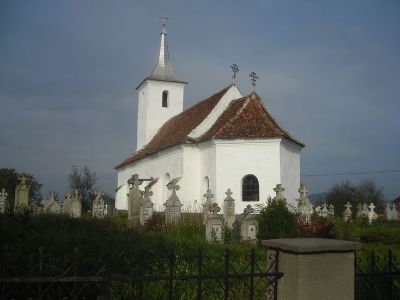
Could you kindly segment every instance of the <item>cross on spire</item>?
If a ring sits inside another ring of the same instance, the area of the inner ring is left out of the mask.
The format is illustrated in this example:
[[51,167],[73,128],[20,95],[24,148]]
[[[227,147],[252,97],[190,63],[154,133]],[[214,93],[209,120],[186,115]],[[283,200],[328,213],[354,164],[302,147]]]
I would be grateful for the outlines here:
[[165,16],[161,16],[160,19],[161,19],[163,23],[162,32],[164,34],[166,34],[166,27],[165,29],[166,25],[166,20],[170,19],[169,18]]
[[249,75],[249,76],[251,79],[253,90],[254,93],[255,91],[256,82],[258,78],[258,77],[255,72],[251,72]]
[[235,82],[236,76],[239,70],[238,66],[235,64],[234,63],[231,67],[233,73],[232,78],[232,83],[235,84]]

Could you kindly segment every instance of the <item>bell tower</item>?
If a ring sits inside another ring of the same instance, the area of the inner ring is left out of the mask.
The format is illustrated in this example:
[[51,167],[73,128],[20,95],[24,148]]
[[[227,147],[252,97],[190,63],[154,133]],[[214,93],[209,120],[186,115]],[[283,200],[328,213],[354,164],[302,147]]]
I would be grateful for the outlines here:
[[162,17],[163,24],[160,36],[160,44],[159,51],[156,58],[155,65],[150,75],[143,80],[136,89],[138,93],[138,107],[137,130],[137,151],[148,143],[157,132],[164,122],[183,111],[183,106],[184,88],[187,83],[180,78],[175,72],[172,67],[169,56],[167,38],[167,33],[165,23],[166,17]]

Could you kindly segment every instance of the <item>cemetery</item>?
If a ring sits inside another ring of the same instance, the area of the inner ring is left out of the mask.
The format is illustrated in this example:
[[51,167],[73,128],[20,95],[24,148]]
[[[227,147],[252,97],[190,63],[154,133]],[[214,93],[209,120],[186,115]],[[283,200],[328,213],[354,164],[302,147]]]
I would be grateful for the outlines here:
[[[126,212],[117,211],[104,202],[102,189],[96,189],[91,210],[84,212],[82,208],[82,198],[77,190],[69,191],[61,202],[53,191],[38,205],[28,198],[29,185],[25,175],[21,175],[15,190],[14,206],[7,201],[8,193],[0,187],[0,233],[2,245],[2,272],[16,276],[25,272],[35,272],[34,261],[47,260],[49,274],[57,275],[57,271],[69,270],[78,260],[80,270],[86,274],[102,273],[108,268],[115,274],[129,274],[132,269],[140,268],[148,276],[158,278],[158,273],[172,267],[176,273],[173,288],[166,289],[164,283],[156,280],[146,283],[144,289],[129,281],[106,282],[111,285],[107,291],[112,297],[140,295],[144,299],[176,298],[191,299],[197,295],[199,282],[179,281],[179,276],[204,280],[202,295],[208,295],[212,299],[220,299],[227,295],[236,299],[246,298],[253,294],[254,299],[264,299],[270,290],[279,291],[279,285],[272,284],[286,273],[270,267],[277,261],[270,262],[272,250],[282,245],[268,244],[270,250],[266,251],[265,244],[278,238],[305,238],[311,241],[317,238],[358,242],[360,246],[355,247],[357,263],[355,278],[356,299],[361,299],[370,292],[370,287],[362,282],[362,276],[372,268],[383,271],[390,267],[394,279],[388,293],[387,282],[379,276],[375,281],[379,295],[394,295],[399,289],[398,264],[395,259],[400,256],[400,234],[399,211],[394,203],[386,203],[383,214],[377,215],[374,203],[366,203],[355,206],[348,201],[344,206],[342,215],[335,215],[334,205],[323,203],[314,206],[309,199],[307,187],[302,184],[298,189],[297,207],[288,204],[283,194],[285,187],[278,183],[274,189],[276,195],[258,207],[248,206],[241,212],[235,210],[235,195],[228,188],[220,208],[211,190],[204,194],[204,202],[194,212],[183,210],[179,192],[179,178],[172,179],[166,186],[171,192],[162,211],[155,211],[151,189],[155,179],[143,179],[136,173],[129,178],[128,208]],[[101,284],[91,282],[82,286],[81,295],[90,295],[99,292]],[[236,279],[239,269],[247,276],[255,276],[256,288],[249,286],[247,279]],[[224,277],[214,277],[225,269]],[[198,278],[199,267],[204,277]],[[270,295],[270,299],[276,299],[277,294]],[[53,269],[56,261],[59,268]],[[55,290],[53,296],[61,291]]]

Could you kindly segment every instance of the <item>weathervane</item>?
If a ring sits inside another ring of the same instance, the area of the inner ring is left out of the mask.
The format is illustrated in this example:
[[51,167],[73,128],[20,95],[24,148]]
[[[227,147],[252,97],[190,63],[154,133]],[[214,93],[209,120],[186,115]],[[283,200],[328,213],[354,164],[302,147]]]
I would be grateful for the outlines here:
[[235,82],[236,76],[239,70],[238,66],[235,64],[234,63],[231,67],[233,73],[232,80],[233,85]]
[[251,79],[252,84],[253,88],[253,92],[255,92],[256,80],[257,82],[258,77],[257,77],[255,72],[251,72],[249,75],[249,76]]

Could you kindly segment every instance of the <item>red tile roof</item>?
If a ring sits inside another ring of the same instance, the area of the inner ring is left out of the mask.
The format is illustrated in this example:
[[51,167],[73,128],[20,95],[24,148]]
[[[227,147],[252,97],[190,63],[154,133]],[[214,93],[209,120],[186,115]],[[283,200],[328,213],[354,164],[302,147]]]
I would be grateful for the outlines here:
[[200,124],[209,114],[221,99],[226,92],[231,86],[229,86],[219,92],[195,105],[164,123],[157,133],[150,142],[141,149],[134,153],[115,168],[118,169],[155,153],[180,144],[192,144],[204,142],[213,139],[244,139],[263,138],[284,137],[303,147],[305,146],[293,138],[279,126],[266,110],[257,94],[253,93],[248,96],[231,102],[228,107],[209,130],[197,140],[189,137],[190,132]]

